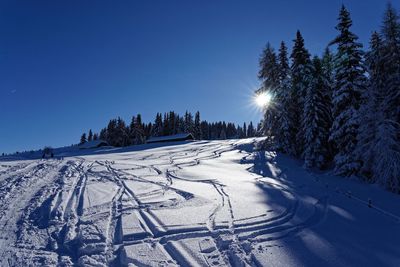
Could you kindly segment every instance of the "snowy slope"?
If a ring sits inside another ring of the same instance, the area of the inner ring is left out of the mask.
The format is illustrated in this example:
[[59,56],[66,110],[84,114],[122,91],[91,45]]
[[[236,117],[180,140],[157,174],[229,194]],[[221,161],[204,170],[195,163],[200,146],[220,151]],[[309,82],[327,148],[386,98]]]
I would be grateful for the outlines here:
[[385,191],[378,187],[324,174],[311,173],[303,169],[298,161],[276,153],[253,150],[257,139],[185,142],[117,149],[64,152],[61,159],[0,161],[0,266],[161,266],[227,266],[400,266],[400,197]]

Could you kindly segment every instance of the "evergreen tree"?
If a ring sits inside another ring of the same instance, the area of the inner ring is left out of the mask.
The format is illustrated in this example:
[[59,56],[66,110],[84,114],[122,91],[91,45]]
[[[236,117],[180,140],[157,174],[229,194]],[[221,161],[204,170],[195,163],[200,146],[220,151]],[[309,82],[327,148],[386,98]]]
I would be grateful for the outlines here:
[[98,140],[99,138],[97,133],[94,133],[93,136],[93,140]]
[[[262,82],[262,87],[256,91],[256,94],[260,94],[266,92],[274,96],[278,90],[279,82],[279,71],[277,59],[275,52],[271,45],[268,42],[262,54],[259,62],[260,68],[259,72],[258,77]],[[262,109],[264,114],[262,123],[264,135],[268,136],[272,136],[276,134],[275,130],[277,121],[276,110],[273,105],[267,105],[269,106]]]
[[388,118],[395,120],[398,123],[400,123],[400,56],[400,26],[399,17],[395,9],[389,4],[384,16],[382,31],[383,42],[382,55],[384,63],[385,74],[387,81],[386,85],[387,95],[384,100],[385,114],[389,116]]
[[185,121],[183,117],[178,117],[179,126],[178,131],[178,133],[185,133],[186,126],[185,125]]
[[110,120],[107,126],[107,130],[106,131],[107,133],[106,138],[107,138],[106,140],[110,145],[115,146],[116,142],[115,143],[117,131],[116,132],[117,121],[115,119],[111,119],[113,120]]
[[[373,37],[372,47],[369,59],[373,59],[369,61],[370,73],[371,94],[376,94],[378,103],[375,117],[371,116],[370,120],[375,120],[376,129],[373,143],[372,154],[373,163],[368,165],[364,157],[364,166],[372,166],[372,180],[377,182],[393,192],[400,193],[400,89],[400,25],[398,15],[392,6],[388,5],[384,18],[382,33],[383,40],[380,46],[377,36]],[[371,133],[368,137],[373,137]]]
[[304,152],[305,166],[309,168],[314,167],[322,168],[327,165],[329,158],[329,147],[328,142],[330,126],[330,103],[326,101],[326,97],[325,99],[326,91],[330,89],[326,87],[326,82],[324,79],[321,60],[316,56],[313,60],[312,77],[307,92],[304,105],[304,113],[303,118],[304,118],[305,140],[305,150]]
[[170,132],[169,115],[168,113],[164,113],[163,121],[162,134],[164,136],[170,135],[171,134]]
[[237,133],[235,124],[231,123],[227,123],[226,126],[226,137],[229,139],[236,138]]
[[371,37],[370,45],[371,49],[366,56],[366,64],[369,76],[369,81],[368,86],[362,95],[360,110],[360,125],[357,138],[358,143],[356,151],[357,157],[362,163],[359,173],[363,179],[374,183],[374,177],[372,172],[373,167],[376,163],[377,155],[375,150],[378,139],[378,119],[384,114],[377,114],[383,110],[379,107],[382,102],[382,96],[385,85],[385,79],[384,64],[382,54],[382,42],[378,33],[374,32]]
[[202,133],[200,123],[200,113],[198,110],[195,115],[194,126],[194,138],[200,140],[202,139]]
[[[290,124],[290,116],[289,112],[290,102],[290,89],[291,85],[290,74],[290,69],[289,65],[287,48],[284,42],[282,40],[280,47],[278,56],[279,78],[279,89],[276,94],[275,101],[277,109],[277,118],[278,118],[276,142],[278,148],[283,151],[287,153],[291,151]],[[251,137],[255,135],[253,132]]]
[[141,118],[141,114],[137,114],[136,118],[135,131],[135,144],[143,144],[145,141],[145,133],[143,123]]
[[336,28],[340,33],[330,44],[337,44],[337,53],[335,57],[335,86],[333,92],[332,102],[333,106],[333,124],[331,130],[330,140],[336,145],[337,152],[334,159],[335,163],[335,173],[341,175],[351,175],[357,173],[360,167],[360,163],[354,151],[357,145],[357,135],[360,117],[359,114],[360,99],[361,95],[365,89],[366,84],[362,59],[362,45],[356,42],[358,38],[350,29],[352,22],[350,15],[346,8],[342,6],[339,17],[339,22]]
[[[330,102],[332,102],[332,93],[334,85],[335,78],[334,69],[334,56],[331,52],[329,48],[327,47],[324,52],[322,58],[322,74],[323,74],[327,89],[326,94],[324,97]],[[330,109],[332,110],[332,103]]]
[[377,141],[374,149],[376,152],[377,161],[373,166],[374,177],[378,183],[382,185],[389,190],[400,194],[400,142],[398,141],[398,137],[400,130],[400,125],[396,122],[390,119],[385,118],[384,112],[379,112],[378,122]]
[[193,133],[194,131],[194,126],[193,117],[191,113],[187,111],[185,112],[184,125],[185,133]]
[[176,117],[177,117],[175,113],[176,112],[170,111],[169,114],[169,122],[168,120],[169,134],[171,134],[172,135],[177,133],[177,128]]
[[162,117],[161,113],[157,113],[154,123],[154,125],[152,131],[152,136],[153,136],[157,137],[162,135],[163,129],[162,121]]
[[134,116],[132,116],[131,121],[129,125],[129,135],[130,145],[135,144],[135,133],[136,121],[136,117]]
[[126,125],[123,119],[119,117],[118,117],[116,121],[116,126],[114,130],[114,133],[112,141],[113,145],[114,146],[121,147],[126,146],[130,144],[129,137],[129,129]]
[[101,140],[107,140],[107,128],[102,128],[104,129],[101,129],[99,137]]
[[139,114],[136,115],[138,116],[132,116],[131,122],[129,126],[129,144],[133,144],[135,145],[144,143],[146,138],[145,132],[144,125],[142,122],[141,115]]
[[225,128],[221,128],[219,139],[223,140],[227,139],[226,132]]
[[[334,57],[329,48],[327,47],[323,53],[322,62],[322,72],[324,83],[324,89],[325,89],[323,93],[324,101],[329,109],[329,116],[327,117],[329,128],[331,130],[333,121],[332,111],[333,113],[332,98],[335,78],[334,69]],[[331,141],[328,141],[328,147],[329,155],[327,160],[332,161],[334,154],[335,156],[334,146]]]
[[296,156],[302,156],[304,149],[304,140],[305,130],[302,122],[303,120],[302,114],[303,114],[305,98],[311,75],[311,65],[310,56],[304,45],[304,40],[299,30],[297,31],[293,49],[291,55],[292,62],[291,69],[291,87],[288,98],[287,110],[289,114],[289,123],[288,127],[291,147],[290,153]]
[[93,133],[91,129],[90,128],[88,135],[88,139],[87,137],[88,140],[86,141],[90,141],[89,142],[93,140]]
[[145,135],[146,139],[150,137],[153,129],[153,125],[150,121],[150,123],[147,123],[146,127],[145,125]]
[[262,124],[260,121],[257,125],[256,136],[262,136]]
[[207,140],[211,139],[210,138],[210,126],[208,122],[204,121],[202,121],[200,125],[201,129],[202,137],[202,139]]
[[243,138],[244,134],[243,132],[243,128],[239,125],[238,124],[236,129],[237,137],[238,138]]
[[83,144],[87,142],[86,133],[83,133],[81,136],[80,140],[80,144]]
[[255,130],[252,122],[251,120],[247,129],[247,137],[254,137],[255,135]]

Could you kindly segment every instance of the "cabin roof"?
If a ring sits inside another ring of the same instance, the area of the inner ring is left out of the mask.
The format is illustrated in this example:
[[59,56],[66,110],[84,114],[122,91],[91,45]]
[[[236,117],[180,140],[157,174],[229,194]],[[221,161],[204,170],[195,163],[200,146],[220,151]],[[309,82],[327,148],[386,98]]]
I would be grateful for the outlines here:
[[161,142],[176,141],[188,140],[192,140],[194,139],[192,134],[190,133],[182,133],[173,135],[166,136],[154,137],[150,137],[147,141],[147,143]]
[[79,148],[82,149],[96,148],[102,146],[107,146],[109,145],[107,141],[103,140],[92,140],[79,145]]

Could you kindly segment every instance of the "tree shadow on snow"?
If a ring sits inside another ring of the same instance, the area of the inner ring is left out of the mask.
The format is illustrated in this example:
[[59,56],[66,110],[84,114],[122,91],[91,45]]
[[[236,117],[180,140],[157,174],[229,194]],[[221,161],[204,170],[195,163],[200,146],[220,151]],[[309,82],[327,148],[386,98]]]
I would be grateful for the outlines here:
[[[291,219],[271,230],[276,232],[271,239],[257,244],[254,249],[257,260],[263,263],[280,266],[284,263],[294,266],[400,266],[400,249],[396,244],[400,237],[400,231],[387,231],[383,229],[399,229],[400,225],[396,226],[388,219],[380,216],[366,206],[352,200],[335,192],[334,186],[335,180],[329,188],[323,179],[331,178],[340,181],[344,178],[327,176],[323,178],[324,174],[304,169],[301,161],[283,154],[255,149],[254,144],[237,145],[238,150],[246,155],[240,160],[240,164],[251,164],[247,170],[259,176],[254,182],[259,185],[265,195],[264,200],[268,207],[285,209],[293,199],[288,198],[273,187],[263,186],[260,182],[265,181],[282,185],[282,190],[288,190],[293,193],[294,199],[298,201],[299,206]],[[280,234],[279,229],[293,226],[295,229],[288,234]],[[317,204],[326,199],[326,205],[320,210],[318,215],[315,211],[322,206]],[[377,225],[385,226],[373,229]],[[257,249],[260,245],[265,249]]]

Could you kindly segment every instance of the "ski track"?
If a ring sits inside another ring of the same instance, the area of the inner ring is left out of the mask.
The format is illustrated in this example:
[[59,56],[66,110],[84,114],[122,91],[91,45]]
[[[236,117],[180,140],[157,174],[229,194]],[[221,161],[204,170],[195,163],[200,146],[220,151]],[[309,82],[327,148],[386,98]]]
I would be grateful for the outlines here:
[[[192,146],[188,149],[160,154],[155,152],[131,160],[126,156],[110,161],[103,155],[97,158],[89,157],[76,157],[63,160],[39,160],[11,166],[4,165],[0,173],[0,225],[4,226],[0,233],[0,266],[47,265],[80,266],[90,265],[107,266],[126,265],[138,261],[127,255],[136,251],[136,246],[148,246],[150,252],[159,255],[161,264],[171,265],[246,266],[254,265],[249,247],[260,242],[273,241],[293,235],[320,222],[324,217],[328,201],[327,196],[322,196],[314,205],[312,213],[301,222],[292,222],[297,212],[305,205],[291,189],[278,184],[267,182],[254,177],[258,184],[271,190],[279,190],[291,200],[283,212],[272,217],[266,212],[260,216],[236,219],[229,192],[224,184],[212,177],[196,180],[180,176],[180,171],[220,157],[226,152],[238,149],[238,144],[235,140],[198,146]],[[207,220],[198,225],[173,226],[164,224],[153,212],[161,207],[166,207],[171,209],[187,205],[196,198],[193,194],[174,187],[177,181],[193,184],[202,184],[213,189],[218,197],[209,212]],[[91,198],[89,187],[96,183],[108,183],[116,188],[109,202],[98,205]],[[151,203],[147,203],[142,199],[165,196],[163,194],[176,194],[175,199]],[[193,242],[198,239],[201,257],[194,256],[185,242]],[[136,191],[129,183],[151,187],[156,189],[143,192]],[[229,215],[225,224],[217,224],[216,217],[223,212]],[[239,151],[244,155],[242,160],[246,160],[254,153]],[[134,226],[128,218],[138,220]],[[15,239],[12,232],[18,233]],[[148,174],[142,175],[147,170]]]

